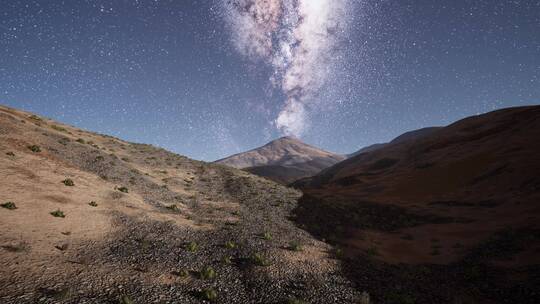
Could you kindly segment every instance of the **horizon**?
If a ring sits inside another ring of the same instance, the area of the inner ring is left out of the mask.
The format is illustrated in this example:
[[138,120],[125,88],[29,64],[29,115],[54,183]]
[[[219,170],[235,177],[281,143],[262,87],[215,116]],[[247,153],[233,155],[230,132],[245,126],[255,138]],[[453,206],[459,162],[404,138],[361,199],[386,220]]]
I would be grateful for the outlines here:
[[[530,1],[519,3],[484,1],[450,4],[406,1],[397,3],[340,0],[333,3],[320,1],[311,6],[264,6],[258,8],[266,13],[262,21],[245,6],[231,6],[229,2],[215,0],[206,2],[104,2],[56,4],[18,1],[7,4],[0,25],[0,103],[94,132],[111,135],[133,142],[151,144],[197,160],[212,161],[259,147],[282,136],[295,135],[302,141],[325,150],[345,155],[375,143],[387,142],[405,132],[432,126],[444,126],[463,118],[509,107],[540,104],[540,38],[535,32],[540,16],[534,14],[540,4]],[[321,27],[327,30],[320,36]]]

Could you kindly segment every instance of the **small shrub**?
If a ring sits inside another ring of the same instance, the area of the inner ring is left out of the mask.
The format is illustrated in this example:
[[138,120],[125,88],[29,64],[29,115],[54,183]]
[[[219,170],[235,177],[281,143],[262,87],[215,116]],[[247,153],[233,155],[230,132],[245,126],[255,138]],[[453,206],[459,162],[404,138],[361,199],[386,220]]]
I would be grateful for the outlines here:
[[55,248],[61,251],[64,251],[68,249],[69,245],[66,243],[61,245],[56,245]]
[[306,302],[301,300],[297,298],[290,298],[287,300],[287,304],[305,304]]
[[100,155],[98,156],[96,156],[95,161],[103,161],[104,159],[104,157]]
[[93,207],[97,207],[99,205],[94,201],[92,201],[88,204]]
[[63,127],[56,125],[52,125],[51,128],[57,131],[62,132],[67,132],[67,130]]
[[252,257],[252,260],[255,265],[260,266],[269,266],[270,264],[270,262],[264,257],[260,254],[259,253],[255,253]]
[[238,246],[232,241],[228,241],[225,243],[225,247],[228,249],[234,249]]
[[66,186],[74,186],[74,182],[73,180],[68,178],[68,179],[63,180],[62,183]]
[[86,143],[84,139],[80,138],[79,138],[75,141],[82,144],[85,144]]
[[189,252],[194,252],[198,250],[198,244],[195,242],[189,242],[186,246],[186,250],[191,251]]
[[50,212],[51,215],[55,217],[59,217],[64,218],[65,216],[64,212],[60,210],[56,210],[52,212]]
[[231,257],[227,256],[224,256],[222,260],[223,264],[230,265],[232,264],[232,260]]
[[126,295],[121,295],[118,302],[120,304],[134,304],[133,300],[128,296]]
[[171,204],[173,205],[166,206],[166,208],[174,212],[179,212],[179,209],[177,205],[175,204]]
[[171,273],[180,277],[184,278],[189,276],[189,271],[185,269],[183,269],[179,271],[174,271]]
[[440,255],[440,250],[437,248],[433,248],[431,252],[431,255],[435,256]]
[[11,252],[21,252],[25,251],[29,249],[29,247],[26,243],[22,242],[15,244],[11,244],[0,246],[5,250]]
[[0,205],[2,207],[10,210],[14,210],[17,209],[16,205],[14,205],[16,204],[10,201],[9,201],[7,202],[6,202]]
[[264,232],[262,235],[263,239],[268,240],[272,240],[272,236],[271,233],[267,232]]
[[29,148],[32,152],[37,153],[41,152],[41,148],[37,145],[30,145],[32,146],[28,146],[28,150]]
[[36,121],[42,121],[42,119],[36,115],[31,115],[29,118]]
[[210,288],[206,288],[201,291],[201,298],[208,301],[212,301],[216,300],[218,296],[216,291],[214,289]]
[[301,245],[297,242],[295,241],[293,241],[289,243],[289,250],[294,251],[302,251],[303,249]]
[[127,188],[123,186],[121,188],[120,186],[117,190],[124,193],[128,193],[129,192],[128,188]]
[[212,267],[208,266],[201,270],[199,273],[200,278],[204,280],[210,280],[215,278],[216,277],[216,273],[214,269]]
[[14,157],[16,155],[12,152],[7,152],[6,155]]

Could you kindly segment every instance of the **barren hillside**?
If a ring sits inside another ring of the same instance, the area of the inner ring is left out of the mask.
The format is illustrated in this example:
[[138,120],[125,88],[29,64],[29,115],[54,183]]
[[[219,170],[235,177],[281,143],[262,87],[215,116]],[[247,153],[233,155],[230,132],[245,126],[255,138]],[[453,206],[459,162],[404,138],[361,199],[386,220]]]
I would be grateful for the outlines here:
[[0,303],[199,303],[210,300],[217,303],[277,303],[300,300],[312,303],[351,303],[359,294],[341,273],[340,263],[334,257],[331,247],[313,238],[290,221],[291,212],[296,206],[299,192],[233,168],[195,161],[149,145],[135,144],[111,137],[81,130],[26,112],[0,107],[0,249]]

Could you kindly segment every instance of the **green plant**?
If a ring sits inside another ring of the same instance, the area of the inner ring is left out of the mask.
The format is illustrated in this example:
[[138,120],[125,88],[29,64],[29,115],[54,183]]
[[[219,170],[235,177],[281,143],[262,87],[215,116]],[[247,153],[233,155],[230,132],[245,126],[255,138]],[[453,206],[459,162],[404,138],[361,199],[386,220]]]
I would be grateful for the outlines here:
[[237,247],[236,243],[235,243],[232,241],[227,241],[225,244],[225,248],[230,249],[235,249]]
[[12,152],[7,152],[6,155],[14,157],[16,155]]
[[171,204],[173,205],[166,206],[166,208],[174,212],[179,212],[179,209],[177,205],[175,204]]
[[121,295],[118,302],[120,304],[134,304],[133,300],[128,296],[126,295]]
[[195,242],[189,242],[186,246],[186,250],[191,251],[189,252],[194,252],[198,250],[198,244]]
[[59,217],[64,218],[65,216],[64,212],[60,210],[56,210],[52,212],[50,212],[51,215],[55,217]]
[[9,201],[7,202],[6,202],[0,205],[2,207],[10,210],[14,210],[17,209],[16,205],[14,205],[16,204],[10,201]]
[[260,254],[259,253],[255,253],[254,255],[253,253],[252,259],[253,263],[258,266],[269,266],[270,264],[270,262],[264,257]]
[[213,301],[217,299],[218,296],[216,291],[214,289],[210,288],[206,288],[201,291],[201,295],[202,299],[209,301]]
[[82,144],[85,144],[86,143],[84,139],[80,138],[79,138],[75,141]]
[[301,245],[301,243],[300,245],[297,241],[293,241],[289,243],[289,250],[296,251],[302,251],[303,249]]
[[128,193],[129,191],[127,187],[123,186],[118,188],[117,189],[117,190],[124,193]]
[[29,148],[32,152],[37,153],[41,152],[41,148],[37,145],[30,145],[32,146],[28,146],[28,150]]
[[183,270],[177,271],[172,272],[173,274],[178,276],[184,278],[189,276],[189,271],[185,269],[181,269]]
[[52,125],[51,128],[57,131],[63,132],[67,132],[67,130],[63,127],[56,125]]
[[94,201],[92,201],[88,204],[93,207],[97,207],[99,205]]
[[33,120],[40,121],[42,121],[42,119],[36,115],[31,115],[29,118]]
[[223,264],[229,265],[232,264],[232,260],[231,257],[227,256],[224,256],[222,260]]
[[268,240],[272,240],[272,236],[270,232],[264,232],[262,235],[263,239]]
[[74,182],[73,180],[68,178],[68,179],[63,180],[62,183],[66,186],[74,186]]
[[210,280],[215,278],[216,277],[216,273],[214,269],[212,267],[208,266],[207,266],[199,272],[199,275],[201,279],[206,280]]

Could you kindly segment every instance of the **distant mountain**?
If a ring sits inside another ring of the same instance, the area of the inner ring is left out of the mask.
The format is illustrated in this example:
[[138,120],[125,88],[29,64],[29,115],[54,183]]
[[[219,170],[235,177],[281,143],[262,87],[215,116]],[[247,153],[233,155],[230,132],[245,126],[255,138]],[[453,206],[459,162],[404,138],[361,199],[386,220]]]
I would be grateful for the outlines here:
[[414,140],[419,139],[423,137],[432,133],[441,127],[428,127],[422,128],[404,133],[394,139],[388,143],[378,143],[367,146],[351,154],[347,155],[348,158],[353,157],[362,153],[366,153],[374,151],[384,147],[390,144],[394,144],[410,140]]
[[217,163],[237,168],[243,169],[249,172],[283,183],[289,183],[302,178],[311,176],[345,159],[345,156],[325,151],[302,142],[296,138],[287,136],[277,139],[261,147],[216,161]]
[[[411,280],[405,290],[417,290],[416,295],[421,295],[440,286],[449,285],[459,294],[461,290],[480,290],[479,299],[500,297],[491,295],[492,291],[481,287],[511,280],[511,284],[499,284],[499,295],[507,294],[505,301],[537,303],[540,298],[536,293],[538,281],[528,279],[538,274],[540,240],[540,105],[505,109],[464,119],[442,128],[423,130],[421,138],[407,134],[369,153],[362,153],[324,170],[316,176],[298,181],[292,184],[304,193],[296,212],[296,220],[311,233],[338,245],[350,259],[344,267],[363,284],[377,282],[379,273],[385,273],[385,284],[392,286],[418,269],[423,267],[421,279]],[[520,286],[520,294],[525,301],[518,301],[511,286]],[[424,303],[448,303],[452,302],[431,300]],[[366,270],[368,264],[379,268]],[[440,293],[434,298],[446,296]],[[518,271],[522,277],[514,276]],[[489,303],[481,300],[472,302]]]

